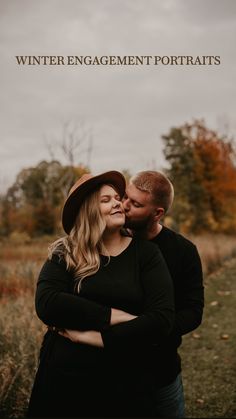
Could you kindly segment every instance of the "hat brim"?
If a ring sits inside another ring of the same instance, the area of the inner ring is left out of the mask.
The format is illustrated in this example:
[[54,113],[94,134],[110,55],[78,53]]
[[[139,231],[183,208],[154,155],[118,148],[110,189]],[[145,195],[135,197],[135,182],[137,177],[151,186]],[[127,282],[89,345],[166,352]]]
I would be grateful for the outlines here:
[[92,177],[77,187],[69,196],[65,202],[62,212],[62,224],[64,229],[67,234],[69,234],[75,222],[76,217],[79,211],[81,205],[85,198],[91,193],[99,186],[103,184],[111,184],[119,193],[122,198],[124,196],[126,184],[124,176],[120,172],[116,171],[110,171],[96,176]]

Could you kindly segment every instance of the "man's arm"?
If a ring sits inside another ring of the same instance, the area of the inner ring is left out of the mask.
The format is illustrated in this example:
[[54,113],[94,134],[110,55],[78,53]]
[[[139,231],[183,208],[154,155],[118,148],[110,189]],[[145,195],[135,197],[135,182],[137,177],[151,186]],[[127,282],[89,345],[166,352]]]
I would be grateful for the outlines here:
[[[176,326],[182,336],[194,330],[201,324],[204,305],[204,293],[203,278],[201,262],[196,246],[193,245],[187,249],[183,256],[182,263],[183,268],[182,271],[182,283],[181,290],[177,291],[176,300]],[[181,291],[181,295],[177,294]]]
[[105,348],[118,346],[150,344],[158,339],[161,340],[171,332],[174,320],[174,309],[173,288],[171,278],[164,260],[160,252],[156,247],[148,244],[146,248],[145,263],[140,273],[140,278],[144,293],[144,307],[143,312],[134,319],[108,328],[102,332],[102,336]]
[[173,345],[177,347],[181,344],[181,336],[194,330],[201,324],[204,305],[204,292],[202,268],[201,261],[196,246],[191,243],[186,248],[182,255],[181,262],[181,269],[178,274],[178,278],[174,281],[175,285],[175,306],[176,304],[175,321],[174,326],[171,333],[166,340],[163,342],[165,346],[169,345]]

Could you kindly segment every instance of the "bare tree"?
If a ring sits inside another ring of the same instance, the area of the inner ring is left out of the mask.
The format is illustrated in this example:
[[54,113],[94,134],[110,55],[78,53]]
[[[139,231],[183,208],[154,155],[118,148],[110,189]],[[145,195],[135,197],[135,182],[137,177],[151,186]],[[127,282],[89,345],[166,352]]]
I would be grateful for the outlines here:
[[60,142],[59,141],[59,146],[67,160],[70,166],[75,167],[75,160],[78,165],[78,156],[82,156],[87,153],[87,164],[91,161],[91,157],[93,145],[91,129],[86,126],[85,121],[81,119],[78,121],[73,121],[71,120],[64,123],[63,127],[62,138]]
[[49,138],[45,136],[45,144],[50,156],[51,160],[55,160],[58,150],[61,152],[66,159],[68,165],[72,167],[79,164],[82,164],[81,157],[85,156],[84,157],[84,165],[90,166],[91,162],[92,155],[93,149],[93,136],[91,127],[88,127],[84,120],[81,118],[77,120],[68,120],[63,123],[62,130],[60,137],[56,139],[51,137]]
[[[74,168],[80,165],[90,167],[93,149],[93,138],[92,129],[86,125],[85,121],[81,118],[77,120],[69,120],[63,123],[61,135],[59,139],[46,139],[45,141],[46,147],[52,160],[54,160],[59,150],[67,161],[68,168],[60,180],[63,195],[66,197],[69,189],[74,182],[75,174]],[[83,156],[84,163],[81,162]]]
[[47,150],[49,154],[50,158],[52,161],[55,160],[55,147],[53,146],[53,142],[55,142],[51,140],[51,141],[48,139],[46,135],[44,135],[44,142]]

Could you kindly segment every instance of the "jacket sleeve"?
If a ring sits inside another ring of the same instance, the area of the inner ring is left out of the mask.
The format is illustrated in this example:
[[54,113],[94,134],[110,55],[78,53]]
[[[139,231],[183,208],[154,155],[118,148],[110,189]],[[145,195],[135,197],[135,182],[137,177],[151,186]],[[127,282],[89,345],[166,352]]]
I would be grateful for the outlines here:
[[102,332],[104,347],[111,347],[141,344],[149,344],[165,337],[170,333],[174,322],[174,301],[172,280],[165,262],[157,246],[147,242],[143,241],[142,250],[142,254],[138,251],[139,272],[141,285],[143,289],[143,309],[141,314],[136,318],[130,321],[111,326]]
[[39,275],[36,292],[35,301],[36,311],[38,316],[46,325],[55,327],[82,330],[95,330],[100,331],[110,324],[111,309],[95,302],[71,293],[70,286],[72,280],[71,275],[66,269],[65,262],[61,262],[58,257],[54,255],[52,260],[47,260],[44,264]]

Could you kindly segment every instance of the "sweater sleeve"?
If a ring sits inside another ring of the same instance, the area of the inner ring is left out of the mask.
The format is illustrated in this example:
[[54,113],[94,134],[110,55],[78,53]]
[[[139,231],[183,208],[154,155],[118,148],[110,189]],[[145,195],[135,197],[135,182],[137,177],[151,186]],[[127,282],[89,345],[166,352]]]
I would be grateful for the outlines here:
[[175,302],[176,306],[175,319],[175,323],[170,335],[162,342],[165,348],[176,348],[180,346],[182,341],[182,335],[186,334],[196,329],[201,324],[204,305],[204,293],[203,278],[201,262],[196,246],[189,242],[185,244],[185,249],[181,250],[180,255],[181,271],[177,276],[179,281],[175,281]]
[[145,241],[138,241],[138,247],[137,262],[139,266],[139,270],[140,282],[143,289],[143,312],[136,318],[126,322],[111,326],[102,332],[104,347],[111,347],[142,344],[150,344],[166,337],[171,331],[174,321],[174,300],[172,280],[165,262],[157,246]]
[[178,307],[178,301],[180,297],[176,299],[176,316],[175,327],[179,334],[183,335],[190,332],[195,329],[201,324],[204,304],[204,293],[203,278],[201,262],[197,249],[195,245],[189,245],[185,250],[183,257],[183,262],[181,296],[181,305]]
[[71,282],[71,275],[66,269],[65,262],[61,262],[58,257],[54,255],[52,260],[47,260],[44,264],[39,275],[36,292],[35,301],[36,311],[38,316],[46,325],[55,327],[82,330],[95,330],[100,331],[105,328],[110,324],[111,309],[95,302],[71,293],[69,289]]

